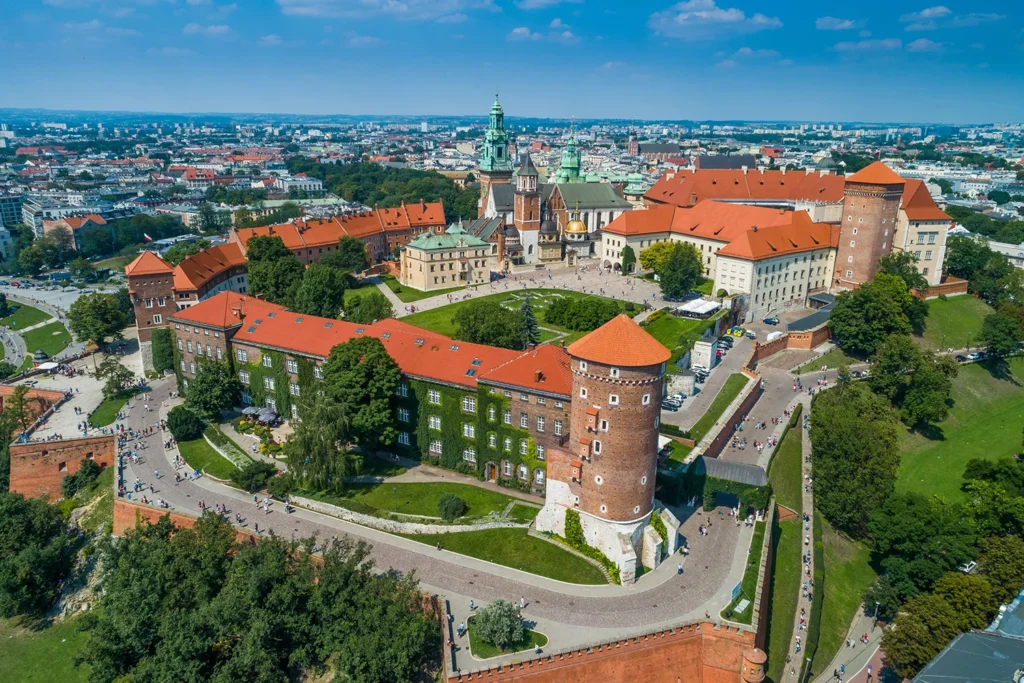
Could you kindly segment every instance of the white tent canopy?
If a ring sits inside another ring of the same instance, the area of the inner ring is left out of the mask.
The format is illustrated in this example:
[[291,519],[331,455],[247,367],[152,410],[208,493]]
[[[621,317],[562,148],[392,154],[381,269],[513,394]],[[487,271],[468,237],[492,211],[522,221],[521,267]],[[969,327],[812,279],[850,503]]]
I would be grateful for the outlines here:
[[705,317],[710,315],[721,308],[721,304],[713,301],[708,301],[701,299],[695,299],[684,304],[676,308],[677,313],[689,317]]
[[59,368],[59,364],[55,362],[46,362],[39,365],[38,368],[40,370],[47,371]]

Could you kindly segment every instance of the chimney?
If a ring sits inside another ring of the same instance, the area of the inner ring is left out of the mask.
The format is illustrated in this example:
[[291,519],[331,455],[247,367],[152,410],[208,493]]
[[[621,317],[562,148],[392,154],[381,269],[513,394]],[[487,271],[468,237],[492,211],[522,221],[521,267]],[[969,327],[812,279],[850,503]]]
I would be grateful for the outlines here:
[[673,179],[675,175],[674,171],[671,171],[666,173],[665,178],[666,180],[670,180]]
[[755,225],[753,225],[751,229],[751,231],[756,233],[758,231],[758,227]]
[[541,382],[544,379],[542,371],[538,370],[536,370],[534,374],[534,382],[537,383]]
[[748,170],[748,166],[746,165],[742,165],[741,168],[743,174],[746,175],[747,175]]
[[784,165],[781,169],[781,172],[783,176],[786,174],[786,168]]

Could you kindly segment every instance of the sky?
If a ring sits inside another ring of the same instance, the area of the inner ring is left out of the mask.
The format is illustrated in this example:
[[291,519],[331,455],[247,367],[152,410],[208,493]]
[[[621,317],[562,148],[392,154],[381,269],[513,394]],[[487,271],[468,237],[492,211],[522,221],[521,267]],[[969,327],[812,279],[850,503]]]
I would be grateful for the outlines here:
[[0,0],[0,107],[138,111],[446,115],[486,114],[497,91],[508,116],[696,120],[779,120],[966,123],[1024,120],[1024,8],[1022,0],[872,0],[849,3],[800,0],[371,0]]

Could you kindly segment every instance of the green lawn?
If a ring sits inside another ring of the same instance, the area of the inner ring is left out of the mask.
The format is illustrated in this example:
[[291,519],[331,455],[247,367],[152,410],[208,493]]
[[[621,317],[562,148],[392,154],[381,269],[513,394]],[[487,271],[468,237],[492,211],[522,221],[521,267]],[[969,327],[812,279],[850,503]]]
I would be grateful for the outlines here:
[[90,424],[97,425],[101,427],[109,425],[115,422],[117,415],[128,401],[132,397],[133,393],[124,393],[113,397],[107,398],[91,413],[88,419]]
[[229,479],[232,473],[237,470],[234,464],[222,456],[207,443],[203,437],[194,440],[178,443],[178,450],[182,457],[191,468],[198,468],[206,474],[215,478],[225,480]]
[[921,337],[914,337],[921,347],[928,349],[946,349],[950,347],[960,349],[973,342],[981,329],[984,318],[994,310],[985,303],[969,295],[960,295],[943,300],[933,299],[928,302],[929,310],[925,323],[925,328]]
[[52,357],[64,350],[72,341],[71,335],[60,321],[56,321],[32,330],[22,335],[28,351],[28,356],[32,355],[35,351],[40,350]]
[[426,291],[422,291],[409,287],[401,285],[395,277],[391,275],[382,275],[381,278],[386,286],[404,303],[413,303],[424,299],[446,294],[465,291],[466,287],[462,286],[437,290]]
[[523,522],[532,522],[537,516],[540,511],[540,508],[520,503],[516,503],[510,511],[506,519],[510,519]]
[[961,499],[962,474],[968,460],[974,458],[997,459],[1011,456],[1020,449],[1021,427],[1024,422],[1024,359],[1015,356],[1006,362],[1013,377],[997,378],[985,364],[969,364],[960,367],[958,376],[953,382],[952,397],[954,404],[946,421],[927,433],[905,432],[902,439],[902,458],[897,484],[897,491],[915,491],[955,501]]
[[503,651],[475,636],[472,617],[467,622],[471,653],[480,660],[528,650],[533,650],[536,646],[545,647],[549,640],[544,634],[531,630],[525,630],[523,640],[508,647]]
[[12,304],[12,306],[17,306],[17,310],[12,314],[0,319],[0,325],[12,328],[16,330],[20,330],[47,320],[52,318],[51,315],[39,309],[23,304]]
[[417,534],[406,537],[434,547],[440,542],[442,549],[466,555],[564,582],[589,585],[602,585],[608,583],[603,573],[587,561],[545,540],[529,536],[526,529],[491,529],[487,530],[435,535]]
[[[455,336],[456,330],[452,318],[459,309],[474,302],[485,301],[497,301],[509,308],[519,309],[524,299],[529,298],[540,326],[560,332],[568,333],[567,343],[584,335],[588,332],[573,332],[557,325],[550,324],[544,320],[544,311],[547,307],[548,301],[559,298],[606,300],[616,301],[625,313],[625,302],[572,291],[548,289],[534,289],[530,290],[514,290],[476,297],[470,300],[457,302],[427,311],[423,311],[402,318],[405,322],[449,336]],[[640,311],[640,306],[636,306],[631,315]]]
[[[741,584],[741,592],[721,613],[722,618],[732,621],[745,624],[751,624],[753,608],[759,571],[766,526],[764,522],[757,522],[754,527],[754,531],[748,552],[746,566]],[[728,616],[727,615],[736,605],[744,599],[748,601],[747,607],[741,612],[735,612]]]
[[124,272],[124,268],[136,258],[138,257],[138,254],[129,254],[131,255],[118,256],[98,261],[93,264],[97,269],[108,268],[113,272]]
[[750,380],[747,376],[741,373],[734,373],[727,379],[722,388],[703,415],[689,431],[690,438],[699,443],[714,426],[731,403],[740,393]]
[[723,311],[705,320],[700,320],[678,317],[667,312],[644,326],[645,330],[673,352],[669,367],[670,372],[676,372],[683,369],[675,366],[676,362],[702,338],[705,331],[709,329],[721,317],[727,313]]
[[702,278],[700,283],[694,289],[703,293],[704,294],[709,295],[713,293],[714,289],[714,280],[706,278]]
[[864,362],[846,354],[840,348],[836,347],[823,355],[806,363],[795,370],[794,374],[800,375],[813,372],[819,372],[823,365],[831,368],[835,368],[845,364],[848,365]]
[[501,493],[473,485],[453,483],[394,483],[384,482],[372,484],[352,484],[347,487],[345,494],[315,494],[317,499],[360,511],[367,508],[383,512],[397,512],[402,514],[438,517],[438,501],[443,494],[452,493],[463,499],[467,505],[466,517],[476,517],[501,512],[516,499]]
[[669,445],[671,451],[668,458],[671,463],[682,464],[693,448],[672,439]]
[[842,646],[864,594],[878,576],[869,564],[870,551],[866,545],[852,541],[844,537],[830,527],[819,513],[815,522],[822,525],[822,537],[824,548],[824,597],[816,595],[815,599],[823,599],[818,646],[812,665],[812,671],[823,671]]
[[802,525],[801,520],[796,519],[778,523],[775,552],[771,581],[770,611],[766,650],[768,655],[768,680],[778,683],[784,671],[798,606],[802,576]]
[[57,680],[63,683],[86,683],[88,667],[74,668],[73,658],[84,650],[87,634],[79,630],[80,617],[76,617],[39,630],[33,630],[22,625],[19,619],[0,620],[0,680],[21,683],[50,683]]
[[364,456],[362,467],[360,469],[360,474],[365,475],[385,477],[393,477],[404,473],[408,470],[399,464],[376,457]]
[[769,470],[769,477],[772,489],[776,497],[776,503],[795,511],[799,514],[803,513],[802,504],[803,483],[802,466],[803,455],[802,448],[802,429],[798,420],[798,424],[789,429],[772,458]]

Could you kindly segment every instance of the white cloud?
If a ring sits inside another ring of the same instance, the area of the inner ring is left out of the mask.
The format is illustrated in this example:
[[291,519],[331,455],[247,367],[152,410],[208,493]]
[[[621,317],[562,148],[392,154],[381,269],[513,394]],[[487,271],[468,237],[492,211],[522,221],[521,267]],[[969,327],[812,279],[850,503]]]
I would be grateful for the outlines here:
[[743,58],[772,59],[778,58],[780,55],[778,51],[769,49],[763,49],[757,50],[747,47],[742,47],[735,52],[734,57]]
[[858,32],[858,36],[862,38],[867,38],[871,36],[872,34],[870,31],[866,30],[862,30]]
[[442,16],[437,19],[437,23],[458,23],[465,22],[469,17],[465,14],[461,12]]
[[359,35],[350,35],[347,40],[348,47],[359,48],[368,48],[377,47],[385,44],[387,42],[383,39],[375,36]]
[[230,27],[226,25],[203,25],[193,22],[186,25],[183,29],[183,33],[187,35],[201,35],[207,37],[223,37],[229,35],[231,31]]
[[937,52],[942,50],[942,44],[925,38],[921,38],[907,44],[906,49],[911,52]]
[[552,29],[567,29],[570,27],[559,18],[554,18],[549,26]]
[[514,4],[520,9],[526,10],[541,9],[558,5],[563,2],[572,3],[580,3],[584,0],[518,0]]
[[532,31],[527,27],[523,26],[515,28],[506,36],[507,40],[513,41],[536,40],[543,38],[542,34]]
[[900,17],[901,22],[907,23],[906,31],[928,31],[943,28],[958,28],[971,27],[1004,19],[1004,15],[993,13],[971,13],[960,15],[953,15],[950,9],[943,6],[938,6]]
[[549,34],[549,38],[554,41],[569,44],[574,44],[578,42],[580,38],[568,30],[557,32]]
[[906,14],[900,17],[900,22],[919,22],[937,19],[951,14],[952,12],[949,8],[941,5],[927,8],[917,12]]
[[91,32],[99,30],[104,26],[103,22],[98,19],[94,19],[86,22],[66,22],[61,25],[64,30],[75,32]]
[[818,30],[849,30],[859,28],[864,22],[860,20],[836,18],[836,17],[827,16],[816,19],[815,25]]
[[748,16],[738,8],[719,8],[714,0],[688,0],[678,3],[663,11],[652,14],[648,21],[648,25],[656,34],[688,40],[705,40],[727,35],[750,33],[782,27],[782,22],[776,17],[769,17],[759,13]]
[[976,26],[985,23],[1002,20],[1006,16],[993,13],[969,13],[971,14],[962,15],[954,17],[951,23],[952,27],[967,27]]
[[257,44],[263,47],[272,47],[280,45],[282,41],[279,35],[273,34],[263,35],[259,40]]
[[902,47],[902,41],[899,39],[870,39],[858,41],[847,41],[838,43],[834,47],[835,51],[844,52],[873,51],[884,51],[897,50]]
[[147,51],[147,55],[151,56],[166,57],[183,57],[192,56],[196,53],[188,48],[168,47],[164,47],[162,48],[151,48]]
[[275,0],[284,15],[308,17],[330,17],[363,18],[375,16],[387,16],[402,20],[433,20],[471,10],[481,10],[500,11],[500,7],[494,4],[493,0]]

